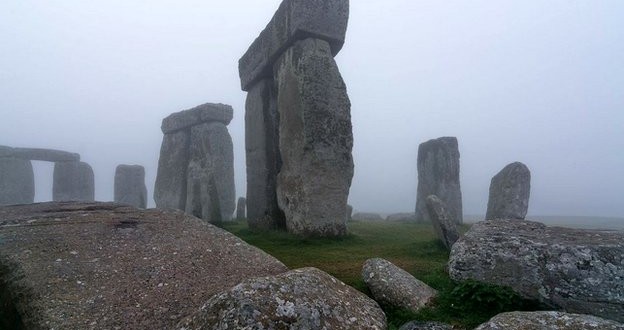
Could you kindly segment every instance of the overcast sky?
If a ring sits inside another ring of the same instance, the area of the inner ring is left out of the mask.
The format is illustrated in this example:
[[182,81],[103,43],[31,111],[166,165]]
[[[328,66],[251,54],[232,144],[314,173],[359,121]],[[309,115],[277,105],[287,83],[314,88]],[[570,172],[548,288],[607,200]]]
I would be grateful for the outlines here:
[[[461,155],[461,181],[465,214],[485,214],[490,178],[511,161],[523,161],[533,172],[529,215],[577,215],[624,216],[624,0],[548,0],[484,1],[353,0],[346,43],[337,60],[352,103],[355,172],[349,201],[357,210],[389,213],[414,210],[417,183],[416,158],[419,143],[442,136],[457,136]],[[139,164],[146,167],[148,193],[151,201],[162,135],[160,121],[171,113],[209,102],[230,103],[236,111],[229,129],[234,142],[236,196],[245,195],[244,112],[245,93],[241,91],[236,62],[269,21],[281,1],[277,0],[169,0],[131,1],[125,0],[83,1],[0,0],[0,145],[53,148],[76,152],[95,169],[96,199],[105,201],[113,199],[113,176],[117,164]],[[35,161],[37,201],[51,200],[52,165]]]

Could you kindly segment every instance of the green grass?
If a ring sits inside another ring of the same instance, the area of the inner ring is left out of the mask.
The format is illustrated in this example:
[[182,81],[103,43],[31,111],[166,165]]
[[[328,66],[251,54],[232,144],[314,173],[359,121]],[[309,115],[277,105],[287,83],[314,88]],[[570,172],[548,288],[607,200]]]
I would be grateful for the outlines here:
[[[508,310],[535,309],[535,306],[524,301],[512,293],[508,289],[471,282],[465,283],[455,283],[450,279],[445,270],[449,252],[436,240],[430,224],[423,224],[392,222],[349,222],[349,236],[340,239],[302,238],[283,232],[254,232],[248,229],[246,222],[240,221],[223,224],[223,228],[253,245],[258,247],[280,260],[291,269],[311,266],[321,269],[370,296],[369,292],[361,277],[361,271],[364,261],[370,258],[379,257],[390,261],[439,291],[438,297],[432,306],[424,309],[416,314],[383,306],[387,316],[390,329],[395,329],[409,320],[436,321],[448,323],[470,329],[500,312]],[[460,231],[465,231],[469,228],[463,225]]]

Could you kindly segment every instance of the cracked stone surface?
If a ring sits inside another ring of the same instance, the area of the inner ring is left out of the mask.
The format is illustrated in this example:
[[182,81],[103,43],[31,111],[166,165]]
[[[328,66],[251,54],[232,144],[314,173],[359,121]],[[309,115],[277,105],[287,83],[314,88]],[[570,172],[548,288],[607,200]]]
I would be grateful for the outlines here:
[[547,312],[512,312],[499,314],[474,330],[523,330],[527,329],[546,330],[624,330],[624,324],[588,315],[561,313],[563,312],[545,311]]

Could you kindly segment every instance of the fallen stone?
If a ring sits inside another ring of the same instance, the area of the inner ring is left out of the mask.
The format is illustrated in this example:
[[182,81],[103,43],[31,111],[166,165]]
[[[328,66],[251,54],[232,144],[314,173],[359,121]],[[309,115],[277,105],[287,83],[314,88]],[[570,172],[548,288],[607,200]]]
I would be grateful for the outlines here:
[[380,214],[367,212],[356,212],[356,213],[352,215],[352,220],[357,221],[380,222],[385,220],[383,218]]
[[174,113],[162,120],[161,131],[166,134],[173,133],[180,130],[186,129],[199,124],[210,122],[219,122],[225,125],[229,124],[233,118],[233,110],[231,106],[223,104],[207,103],[190,109]]
[[53,201],[94,201],[94,174],[90,165],[84,162],[56,162],[54,167],[53,178]]
[[416,220],[415,215],[414,213],[394,213],[396,214],[391,214],[386,217],[386,220],[392,222],[413,222]]
[[299,330],[344,329],[387,329],[385,315],[376,302],[333,277],[315,268],[302,268],[275,276],[261,277],[244,281],[231,289],[216,295],[206,302],[196,314],[185,320],[178,326],[182,329],[284,329]]
[[435,195],[431,195],[427,197],[426,204],[429,216],[435,233],[438,239],[444,244],[446,248],[450,250],[453,245],[459,238],[459,233],[454,222],[451,218],[445,204]]
[[500,329],[511,330],[539,329],[548,330],[624,330],[624,324],[619,323],[612,321],[603,319],[589,315],[573,314],[551,311],[541,311],[539,312],[510,312],[497,315],[485,323],[476,328],[475,330],[502,330]]
[[80,155],[77,153],[72,153],[64,151],[51,149],[31,148],[13,148],[13,157],[20,158],[28,160],[45,161],[52,162],[76,162],[80,161]]
[[530,193],[530,172],[527,166],[520,162],[516,162],[508,165],[492,178],[489,190],[489,198],[486,216],[486,220],[499,219],[524,219],[527,213]]
[[147,189],[145,183],[145,171],[143,166],[137,165],[118,165],[115,172],[114,191],[114,201],[118,203],[127,204],[139,208],[146,208],[147,204]]
[[437,291],[417,279],[407,272],[388,261],[380,258],[368,259],[364,264],[362,271],[362,278],[370,290],[375,300],[382,305],[395,307],[405,309],[413,312],[417,312],[423,307],[430,303],[437,294]]
[[10,157],[0,157],[0,206],[16,204],[24,204],[33,203],[35,192],[33,167],[30,161],[22,159]]
[[239,73],[242,89],[247,92],[258,80],[272,76],[273,65],[282,52],[299,40],[311,37],[323,40],[329,44],[329,51],[334,56],[338,53],[344,44],[349,12],[349,0],[284,0],[281,4],[271,20],[239,61]]
[[[277,106],[280,118],[279,123],[279,147],[281,154],[282,164],[277,183],[278,206],[284,211],[288,231],[299,235],[328,237],[347,235],[345,214],[349,191],[353,174],[353,161],[351,153],[353,142],[350,111],[350,104],[345,85],[332,54],[330,44],[324,40],[309,38],[296,42],[287,49],[275,65],[275,79],[278,91]],[[342,1],[322,2],[330,9]],[[316,1],[307,2],[311,7]]]
[[421,144],[418,150],[418,159],[417,163],[418,171],[418,186],[417,190],[416,215],[417,221],[422,222],[429,222],[428,214],[426,206],[426,198],[430,195],[436,195],[446,204],[451,217],[459,224],[463,223],[462,202],[461,190],[459,178],[460,168],[460,156],[458,148],[458,143],[456,137],[444,137],[436,139],[430,140]]
[[45,203],[0,208],[0,286],[5,305],[17,315],[18,326],[5,329],[174,329],[180,320],[196,312],[210,297],[251,277],[275,275],[288,270],[283,264],[269,255],[222,230],[181,212],[156,209],[140,210],[124,205],[109,203]]
[[240,197],[237,202],[236,213],[236,218],[239,219],[245,219],[246,217],[246,200],[244,197]]
[[624,318],[624,249],[624,232],[615,232],[548,227],[540,223],[521,220],[497,220],[481,222],[473,225],[469,231],[452,246],[449,262],[449,273],[452,280],[461,281],[471,279],[483,282],[510,287],[525,298],[537,300],[552,307],[573,313],[590,314],[622,322]]
[[190,132],[182,131],[164,135],[163,141],[161,147],[157,174],[154,191],[154,199],[157,207],[165,209],[174,209],[185,210],[187,195],[187,168],[189,160]]
[[452,330],[453,328],[451,325],[438,322],[429,322],[411,321],[401,326],[398,330]]

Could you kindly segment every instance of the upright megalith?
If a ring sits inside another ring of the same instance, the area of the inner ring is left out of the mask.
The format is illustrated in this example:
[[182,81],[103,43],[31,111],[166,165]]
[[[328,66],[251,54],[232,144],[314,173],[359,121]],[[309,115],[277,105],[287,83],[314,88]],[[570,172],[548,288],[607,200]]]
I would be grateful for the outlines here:
[[94,201],[94,174],[90,165],[84,162],[56,162],[54,167],[53,178],[53,201]]
[[246,217],[246,198],[242,197],[240,197],[237,202],[236,214],[236,218],[239,219],[245,219]]
[[164,135],[154,193],[154,197],[157,207],[179,209],[210,222],[230,221],[235,208],[235,197],[233,159],[233,144],[226,126],[233,118],[233,108],[228,105],[207,103],[191,109],[172,114],[163,120],[161,128]]
[[442,137],[422,143],[419,147],[417,163],[418,173],[417,199],[415,212],[417,221],[424,222],[430,222],[426,204],[426,200],[429,195],[435,195],[443,201],[447,207],[450,217],[459,224],[463,223],[462,200],[459,176],[460,169],[458,143],[456,137]]
[[0,206],[16,204],[24,204],[33,203],[35,191],[34,182],[34,173],[31,161],[13,157],[0,157]]
[[134,206],[138,208],[146,208],[147,202],[147,191],[145,183],[145,170],[143,166],[137,165],[120,165],[116,168],[114,184],[114,201]]
[[486,220],[499,219],[525,219],[528,209],[528,205],[530,193],[530,182],[531,176],[530,171],[525,164],[519,162],[515,162],[508,165],[492,178],[489,190],[489,198],[486,216]]
[[353,173],[352,147],[353,143],[349,100],[344,82],[333,58],[342,47],[347,26],[349,5],[348,0],[284,0],[270,22],[239,62],[239,72],[243,89],[249,92],[246,105],[246,128],[248,188],[248,219],[252,227],[280,227],[281,214],[275,207],[275,203],[284,214],[288,231],[296,234],[318,236],[341,236],[346,234],[347,199]]

